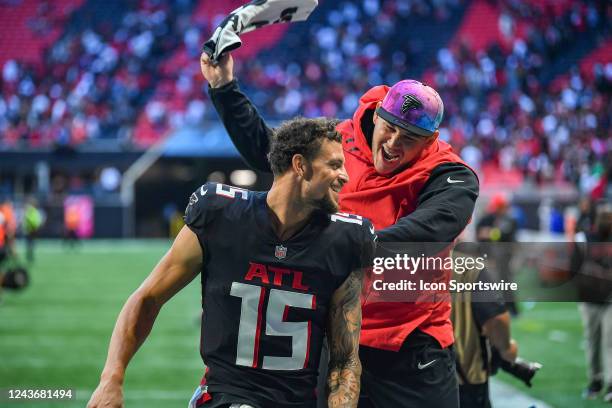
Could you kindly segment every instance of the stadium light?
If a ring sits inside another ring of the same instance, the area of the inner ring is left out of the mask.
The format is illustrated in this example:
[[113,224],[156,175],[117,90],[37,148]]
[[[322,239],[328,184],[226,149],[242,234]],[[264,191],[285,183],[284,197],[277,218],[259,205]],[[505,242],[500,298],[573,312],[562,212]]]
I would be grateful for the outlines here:
[[230,175],[230,180],[232,184],[240,186],[250,186],[254,184],[257,180],[257,176],[255,172],[247,169],[237,170],[233,171]]

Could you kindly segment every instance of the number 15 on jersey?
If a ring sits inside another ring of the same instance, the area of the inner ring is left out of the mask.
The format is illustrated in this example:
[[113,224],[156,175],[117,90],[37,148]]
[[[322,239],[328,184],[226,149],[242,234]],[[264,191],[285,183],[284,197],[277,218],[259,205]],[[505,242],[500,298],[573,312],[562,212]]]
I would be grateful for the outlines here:
[[[259,360],[260,340],[262,332],[262,320],[265,312],[265,336],[282,336],[291,337],[291,356],[286,357],[270,356],[264,356],[260,368],[271,370],[299,370],[305,368],[308,364],[312,326],[312,321],[290,322],[286,321],[287,314],[290,307],[300,308],[312,310],[316,309],[316,296],[311,294],[293,292],[277,289],[271,289],[247,283],[233,282],[230,295],[241,299],[241,310],[237,344],[236,363],[238,365],[257,368]],[[270,291],[266,311],[263,310],[266,292]]]

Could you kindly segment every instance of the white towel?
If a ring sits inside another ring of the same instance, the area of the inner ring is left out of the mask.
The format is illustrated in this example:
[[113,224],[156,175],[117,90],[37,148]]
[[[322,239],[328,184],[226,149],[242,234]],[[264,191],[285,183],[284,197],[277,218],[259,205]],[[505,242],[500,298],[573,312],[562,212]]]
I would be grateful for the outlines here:
[[239,35],[265,26],[273,24],[306,20],[318,4],[318,0],[255,0],[238,8],[228,15],[215,30],[212,36],[203,46],[203,51],[207,53],[213,62],[217,61],[223,53],[231,51],[241,46],[242,42]]

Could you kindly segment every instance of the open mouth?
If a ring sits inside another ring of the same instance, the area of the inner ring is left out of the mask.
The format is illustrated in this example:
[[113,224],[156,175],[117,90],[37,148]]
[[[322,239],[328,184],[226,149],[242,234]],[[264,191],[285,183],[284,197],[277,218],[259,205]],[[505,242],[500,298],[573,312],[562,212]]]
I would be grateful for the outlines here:
[[330,189],[336,193],[339,193],[342,188],[342,186],[340,185],[331,185]]
[[382,148],[382,155],[385,161],[391,163],[399,160],[400,156],[399,154],[395,155],[391,153],[387,150],[386,146],[383,145]]

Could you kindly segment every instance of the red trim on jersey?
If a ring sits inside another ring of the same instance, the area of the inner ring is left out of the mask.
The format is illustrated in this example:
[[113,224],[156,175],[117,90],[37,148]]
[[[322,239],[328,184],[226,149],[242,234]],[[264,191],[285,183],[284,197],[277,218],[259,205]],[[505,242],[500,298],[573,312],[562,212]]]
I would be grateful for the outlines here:
[[[196,402],[196,406],[198,406],[203,404],[208,401],[212,400],[212,396],[207,392],[204,392]],[[207,383],[206,377],[209,373],[209,369],[210,368],[206,367],[204,376],[202,378],[200,384],[201,386],[205,386]]]
[[287,305],[285,305],[282,320],[284,322],[288,321],[287,320],[289,310],[289,306]]
[[256,334],[254,348],[254,353],[252,367],[255,368],[257,367],[259,356],[259,345],[261,330],[262,318],[262,314],[263,305],[265,297],[265,288],[261,287],[259,303],[258,308],[258,316],[257,321]]
[[209,368],[208,365],[205,369],[205,372],[201,380],[200,385],[205,385],[207,384],[207,380],[206,378],[209,372]]
[[[308,320],[308,332],[307,343],[306,356],[303,368],[307,368],[309,362],[310,348],[311,340],[312,324],[312,320]],[[311,310],[316,310],[316,295],[314,295],[313,294]]]
[[201,397],[196,401],[196,406],[200,406],[209,401],[212,400],[212,396],[207,392],[205,393],[203,393]]

